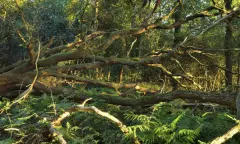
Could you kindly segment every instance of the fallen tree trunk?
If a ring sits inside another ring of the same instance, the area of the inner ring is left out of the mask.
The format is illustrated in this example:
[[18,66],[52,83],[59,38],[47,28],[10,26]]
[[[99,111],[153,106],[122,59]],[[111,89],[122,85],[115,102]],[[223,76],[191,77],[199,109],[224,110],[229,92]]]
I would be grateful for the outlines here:
[[[138,98],[131,98],[123,97],[122,98],[120,94],[118,95],[97,93],[93,93],[83,90],[82,91],[65,88],[49,88],[47,87],[43,84],[39,82],[34,83],[34,88],[40,91],[47,93],[59,94],[63,94],[67,96],[71,95],[74,99],[79,101],[80,100],[82,101],[88,98],[93,98],[93,100],[97,100],[102,99],[106,101],[107,103],[125,106],[140,106],[151,105],[156,104],[160,102],[167,102],[172,101],[176,99],[191,100],[195,100],[199,102],[204,102],[204,103],[208,102],[230,107],[230,108],[234,109],[236,108],[235,104],[236,94],[228,93],[201,92],[198,91],[180,90],[165,93],[155,92],[150,95],[145,96]],[[20,75],[12,74],[2,74],[0,77],[5,77],[4,82],[2,78],[2,83],[5,82],[5,84],[10,84],[7,82],[17,82],[22,85],[22,87],[31,83],[32,82],[32,78],[19,74]],[[97,85],[106,86],[108,87],[112,85],[112,88],[114,88],[114,84],[117,88],[134,88],[137,86],[133,84],[128,85],[120,84],[115,84],[99,82],[100,83],[95,83]],[[86,80],[85,82],[93,82],[90,84],[95,84],[93,83],[95,82],[90,80]],[[5,86],[1,84],[0,86]],[[10,81],[10,80],[14,80],[15,81]],[[1,95],[4,96],[4,94]]]
[[[104,57],[100,56],[93,56],[85,55],[78,50],[71,52],[61,53],[52,55],[46,58],[39,59],[38,63],[39,69],[39,78],[53,76],[57,78],[64,78],[69,80],[73,80],[96,85],[103,87],[107,87],[117,89],[126,88],[124,89],[129,89],[141,90],[137,84],[121,84],[87,79],[76,76],[68,75],[64,74],[71,70],[93,69],[108,65],[112,65],[119,64],[128,66],[133,67],[137,67],[141,66],[146,67],[155,67],[160,69],[163,73],[166,76],[173,79],[180,84],[182,83],[176,79],[174,74],[168,70],[161,64],[162,60],[166,59],[171,58],[171,54],[167,53],[161,56],[157,56],[138,59],[109,58]],[[214,103],[235,108],[235,97],[229,94],[225,93],[211,93],[195,91],[177,91],[165,93],[161,93],[155,90],[151,95],[135,99],[133,98],[124,98],[119,95],[114,96],[107,94],[92,94],[85,91],[78,95],[74,96],[74,99],[83,100],[86,98],[92,97],[96,99],[102,99],[109,103],[118,105],[129,106],[139,106],[150,105],[158,103],[164,101],[171,101],[175,99],[185,99],[196,100],[200,102],[205,102]],[[12,89],[16,90],[16,84],[19,88],[29,85],[32,81],[36,73],[31,70],[34,70],[34,66],[27,62],[23,63],[20,62],[21,65],[7,72],[0,74],[1,83],[0,84],[0,91],[2,94],[2,96],[7,95]],[[48,87],[38,79],[34,85],[34,89],[47,93],[59,94],[62,93],[67,95],[72,94],[73,91],[71,90],[53,87]],[[74,65],[56,66],[57,63],[63,61],[80,59],[81,58],[92,60],[96,62],[90,63],[86,63]],[[7,69],[1,70],[3,71]],[[188,80],[191,78],[187,78]]]
[[[118,89],[121,88],[130,89],[135,88],[135,90],[141,90],[141,88],[136,88],[137,84],[119,84],[112,82],[105,82],[77,77],[79,76],[65,75],[70,70],[76,70],[100,68],[100,67],[112,65],[125,65],[131,67],[153,67],[159,69],[164,76],[173,81],[184,88],[188,88],[175,76],[179,76],[197,87],[194,89],[201,89],[202,87],[194,81],[193,76],[187,72],[183,71],[182,73],[178,74],[173,73],[170,69],[165,67],[163,63],[166,61],[170,61],[180,51],[172,51],[161,55],[137,58],[124,58],[106,57],[93,55],[89,55],[89,53],[98,54],[98,52],[102,52],[108,48],[114,41],[122,37],[134,35],[139,35],[151,29],[171,29],[183,24],[198,17],[190,16],[179,23],[175,23],[168,25],[164,25],[155,23],[138,29],[125,30],[113,32],[101,45],[94,48],[89,48],[91,45],[87,48],[85,46],[80,48],[76,47],[99,36],[104,36],[106,32],[96,32],[86,36],[84,40],[78,39],[71,43],[53,48],[42,52],[37,63],[39,70],[38,78],[53,76],[57,78],[66,78],[70,80],[80,81],[86,83],[90,83],[96,85]],[[115,96],[104,94],[92,94],[85,92],[74,97],[77,99],[83,99],[87,97],[93,97],[97,99],[103,99],[110,103],[120,105],[133,106],[137,105],[141,106],[155,104],[162,101],[171,101],[175,99],[187,99],[196,100],[200,102],[208,102],[228,106],[235,109],[235,97],[226,93],[211,93],[195,91],[178,91],[163,93],[156,91],[149,96],[141,97],[136,99],[132,98],[123,98],[120,94]],[[32,59],[29,59],[20,61],[17,63],[0,69],[0,88],[1,96],[7,95],[12,91],[20,90],[31,83],[36,73],[34,72],[35,66],[31,63]],[[46,86],[46,84],[37,79],[33,87],[37,91],[58,94],[60,93],[67,94],[73,90]],[[240,13],[240,9],[232,12],[225,16],[214,24],[210,26],[203,33],[214,27],[222,21],[237,15]],[[58,66],[59,62],[76,61],[80,59],[88,60],[88,63]],[[186,50],[182,50],[180,55],[186,52]],[[30,55],[34,55],[35,51],[31,51]],[[40,48],[45,49],[49,45]]]
[[165,93],[157,93],[153,95],[149,96],[146,96],[134,99],[135,98],[124,98],[117,95],[109,94],[105,94],[97,93],[99,94],[94,93],[90,93],[86,91],[76,92],[76,94],[72,97],[77,101],[82,101],[88,98],[93,98],[93,100],[96,100],[101,99],[106,101],[106,103],[125,106],[143,106],[156,104],[160,102],[168,102],[172,101],[176,99],[189,100],[195,100],[200,103],[207,103],[205,102],[211,103],[220,104],[218,105],[226,106],[232,109],[236,109],[235,102],[236,96],[230,93],[219,93],[201,92],[195,91],[181,90],[177,90],[177,91]]

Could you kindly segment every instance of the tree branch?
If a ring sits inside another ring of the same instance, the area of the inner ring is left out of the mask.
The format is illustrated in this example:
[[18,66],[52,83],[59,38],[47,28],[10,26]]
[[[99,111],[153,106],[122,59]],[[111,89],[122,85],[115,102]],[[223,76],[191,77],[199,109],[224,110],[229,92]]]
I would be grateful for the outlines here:
[[222,136],[218,137],[211,142],[211,144],[220,144],[224,143],[229,139],[231,138],[240,131],[240,124],[237,125],[230,129],[227,133]]
[[42,56],[47,57],[54,54],[58,53],[66,49],[70,49],[77,45],[79,45],[87,41],[92,39],[103,35],[104,33],[105,35],[105,32],[99,31],[97,32],[95,32],[89,35],[85,36],[85,38],[84,39],[80,39],[74,42],[70,43],[66,45],[59,46],[54,48],[49,49],[49,50]]
[[[57,135],[59,139],[61,144],[66,144],[66,142],[63,138],[62,135],[55,130],[55,127],[61,124],[61,121],[67,117],[70,116],[71,113],[76,112],[80,112],[78,111],[85,112],[94,112],[99,115],[107,118],[117,125],[120,129],[125,135],[129,133],[129,131],[126,125],[125,126],[122,122],[112,115],[106,112],[104,112],[93,106],[84,106],[84,105],[89,99],[86,100],[82,103],[84,104],[74,106],[70,108],[62,114],[54,121],[51,123],[50,128],[50,132]],[[140,143],[137,138],[133,136],[133,142],[136,144],[140,144]]]

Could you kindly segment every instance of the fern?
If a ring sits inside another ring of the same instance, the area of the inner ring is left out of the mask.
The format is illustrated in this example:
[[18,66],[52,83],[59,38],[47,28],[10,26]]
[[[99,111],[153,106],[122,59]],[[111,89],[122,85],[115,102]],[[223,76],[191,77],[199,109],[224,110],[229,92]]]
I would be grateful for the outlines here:
[[[132,121],[135,121],[137,124],[134,125],[129,127],[129,130],[132,135],[136,135],[140,140],[147,144],[158,143],[164,143],[168,144],[177,143],[184,143],[189,144],[194,143],[199,135],[201,130],[200,128],[192,129],[184,127],[181,122],[184,121],[185,118],[188,111],[181,111],[181,113],[177,115],[174,113],[170,115],[168,114],[170,109],[176,112],[178,112],[170,105],[165,105],[162,103],[156,107],[154,107],[154,110],[151,115],[144,115],[142,114],[138,115],[134,114],[130,114],[125,117],[126,118]],[[168,107],[168,109],[164,108]]]
[[148,116],[144,115],[129,115],[129,114],[124,117],[127,119],[135,121],[134,120],[141,122],[144,122],[149,121],[150,118]]
[[177,117],[177,118],[172,121],[171,125],[172,129],[176,129],[178,122],[185,116],[185,112],[182,113],[182,114]]
[[[73,144],[78,143],[104,143],[108,144],[113,143],[122,143],[120,144],[131,143],[130,138],[134,136],[138,138],[143,144],[155,144],[159,143],[174,144],[185,144],[204,143],[203,141],[209,141],[223,134],[233,126],[236,125],[236,119],[228,113],[207,112],[197,111],[199,116],[191,110],[186,110],[180,109],[176,103],[164,103],[162,102],[150,108],[141,108],[123,107],[112,105],[108,105],[102,101],[98,101],[91,104],[103,110],[107,111],[120,119],[125,124],[128,126],[129,133],[125,136],[115,124],[93,113],[74,113],[69,117],[61,122],[62,125],[58,127],[58,130],[68,142]],[[21,105],[17,105],[11,108],[8,112],[11,115],[2,114],[0,120],[0,127],[2,131],[8,128],[15,128],[21,130],[21,133],[17,132],[7,131],[0,143],[7,143],[10,141],[15,142],[19,140],[18,138],[24,138],[24,141],[33,140],[31,136],[32,133],[37,134],[39,133],[41,138],[42,130],[46,128],[55,116],[53,115],[52,100],[49,96],[44,95],[41,97],[36,97],[32,96],[25,102]],[[65,99],[61,100],[55,99],[57,113],[59,113],[77,103]],[[4,99],[3,101],[0,101],[0,108],[7,106],[8,100]],[[231,143],[238,143],[239,140],[236,138],[230,139]],[[90,91],[89,93],[96,93],[97,91]],[[10,137],[14,139],[7,139]]]

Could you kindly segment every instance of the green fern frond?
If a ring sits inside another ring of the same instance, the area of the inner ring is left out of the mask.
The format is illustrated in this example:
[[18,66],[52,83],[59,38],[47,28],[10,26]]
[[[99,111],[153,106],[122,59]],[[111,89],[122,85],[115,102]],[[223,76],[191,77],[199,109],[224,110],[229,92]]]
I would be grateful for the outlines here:
[[133,121],[136,120],[140,122],[145,122],[149,120],[149,117],[145,115],[129,115],[129,114],[125,116],[125,118]]
[[128,128],[133,130],[137,130],[141,131],[141,132],[150,130],[151,128],[150,129],[149,125],[142,124],[144,125],[139,125],[129,126]]
[[179,121],[185,116],[186,112],[182,112],[184,113],[180,114],[176,119],[175,118],[171,124],[171,126],[174,130],[176,128]]

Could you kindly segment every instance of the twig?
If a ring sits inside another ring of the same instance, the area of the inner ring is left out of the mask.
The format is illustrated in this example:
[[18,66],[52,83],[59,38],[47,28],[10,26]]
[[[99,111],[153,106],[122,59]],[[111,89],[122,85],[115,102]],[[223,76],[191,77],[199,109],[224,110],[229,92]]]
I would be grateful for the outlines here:
[[129,57],[130,53],[131,52],[133,47],[137,40],[137,37],[132,43],[130,48],[128,52],[127,53],[127,57]]
[[197,58],[193,56],[188,52],[186,52],[189,56],[195,60],[202,66],[204,66],[204,64],[200,62]]

